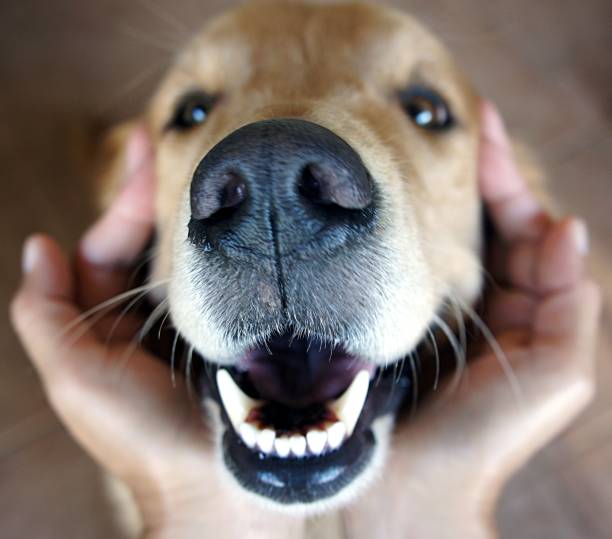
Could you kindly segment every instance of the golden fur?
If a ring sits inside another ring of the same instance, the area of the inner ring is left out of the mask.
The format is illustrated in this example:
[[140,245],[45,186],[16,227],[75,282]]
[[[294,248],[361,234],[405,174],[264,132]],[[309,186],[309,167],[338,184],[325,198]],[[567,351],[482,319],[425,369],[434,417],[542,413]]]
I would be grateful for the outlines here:
[[[194,313],[202,320],[202,299],[184,276],[191,255],[184,241],[189,212],[188,195],[190,180],[199,161],[215,144],[237,128],[257,120],[284,117],[299,118],[315,122],[337,133],[358,152],[387,201],[385,246],[389,253],[381,296],[372,298],[379,338],[369,335],[354,345],[355,352],[378,363],[393,360],[412,350],[442,303],[448,298],[466,306],[473,303],[481,289],[480,244],[480,209],[476,173],[479,131],[478,95],[437,40],[411,18],[396,11],[360,4],[312,5],[300,3],[261,2],[236,9],[211,21],[180,55],[156,93],[143,119],[154,141],[157,182],[156,196],[158,241],[152,280],[171,279],[168,294],[174,323],[199,352],[218,361],[228,361],[235,349],[216,332],[214,323],[193,325]],[[396,96],[398,90],[413,82],[431,85],[445,96],[458,120],[458,128],[449,133],[433,134],[419,130],[407,120]],[[169,133],[164,128],[180,95],[197,87],[222,98],[203,127],[188,133]],[[381,510],[400,516],[388,522],[388,537],[396,537],[415,522],[406,522],[417,513],[394,506],[394,492],[403,487],[400,473],[384,471],[383,475],[390,478],[389,488],[378,485],[358,505],[361,520]],[[430,465],[409,462],[409,455],[392,454],[390,467],[416,477],[409,488],[423,495],[438,473],[452,474],[452,462],[442,441],[440,450],[432,448]],[[544,431],[516,453],[517,466],[547,435]],[[105,179],[105,200],[110,200],[119,182],[113,173]],[[465,496],[478,498],[478,507],[487,507],[487,495],[476,488]],[[452,504],[455,498],[449,494],[446,500],[428,500],[432,504]],[[457,491],[465,489],[468,478],[457,476]],[[474,466],[488,465],[482,455],[475,455]],[[484,532],[478,528],[462,536],[476,536]],[[419,466],[436,473],[414,473]],[[448,535],[441,520],[439,537]],[[494,386],[489,393],[508,390]]]

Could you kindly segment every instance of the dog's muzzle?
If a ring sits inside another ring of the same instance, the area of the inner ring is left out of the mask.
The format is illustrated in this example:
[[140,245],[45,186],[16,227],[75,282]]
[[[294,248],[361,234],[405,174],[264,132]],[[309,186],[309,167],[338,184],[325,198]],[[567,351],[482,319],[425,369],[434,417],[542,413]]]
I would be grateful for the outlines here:
[[220,406],[225,427],[223,446],[225,464],[244,488],[284,504],[309,503],[334,496],[361,474],[371,460],[377,440],[371,428],[374,420],[395,410],[410,384],[396,369],[382,370],[346,351],[351,332],[360,331],[356,319],[368,310],[368,280],[358,278],[364,266],[371,270],[376,261],[368,260],[369,247],[378,219],[378,198],[374,182],[358,154],[345,141],[323,126],[296,119],[258,121],[240,128],[218,143],[201,161],[194,172],[190,194],[191,217],[188,238],[207,258],[201,263],[215,268],[215,282],[222,291],[214,302],[215,319],[223,321],[223,331],[237,342],[254,341],[227,367],[207,361],[201,377],[203,396],[213,398]]

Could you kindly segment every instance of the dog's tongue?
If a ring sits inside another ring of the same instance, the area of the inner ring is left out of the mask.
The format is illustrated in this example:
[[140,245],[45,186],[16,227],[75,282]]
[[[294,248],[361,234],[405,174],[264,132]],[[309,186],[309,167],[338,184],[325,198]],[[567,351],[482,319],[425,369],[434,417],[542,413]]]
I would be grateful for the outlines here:
[[267,346],[253,350],[241,361],[240,367],[247,371],[249,380],[263,399],[280,403],[287,406],[299,408],[326,401],[335,398],[347,388],[360,370],[373,370],[374,366],[346,353],[342,350],[315,340],[285,336],[279,336],[267,342]]

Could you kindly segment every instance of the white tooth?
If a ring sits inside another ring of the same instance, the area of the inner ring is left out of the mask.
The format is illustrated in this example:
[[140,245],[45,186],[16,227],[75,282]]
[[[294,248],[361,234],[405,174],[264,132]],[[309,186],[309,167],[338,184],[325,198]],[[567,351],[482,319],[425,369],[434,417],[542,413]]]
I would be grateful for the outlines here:
[[306,438],[309,450],[312,454],[317,455],[321,454],[323,451],[327,442],[327,436],[326,432],[319,430],[312,430],[307,433]]
[[299,457],[304,456],[306,449],[306,439],[301,435],[294,435],[289,438],[291,451],[294,455]]
[[253,399],[244,394],[228,372],[223,369],[219,369],[216,375],[216,379],[220,397],[226,412],[235,430],[238,431],[240,425],[244,422],[248,415],[250,410],[262,404],[261,402]]
[[261,451],[265,453],[270,453],[274,445],[275,438],[276,434],[274,430],[267,428],[261,431],[258,436],[257,440],[257,444]]
[[255,445],[258,437],[259,431],[254,425],[245,422],[241,424],[239,428],[239,432],[240,436],[244,442],[248,447],[253,448]]
[[329,403],[329,407],[346,426],[347,436],[350,436],[358,420],[367,396],[370,378],[368,371],[362,370],[356,375],[348,389],[336,400]]
[[288,437],[284,436],[275,439],[274,443],[274,447],[276,452],[278,456],[283,458],[288,456],[290,451],[290,441]]
[[346,428],[343,422],[338,421],[334,423],[329,427],[327,429],[327,437],[328,443],[331,449],[337,449],[341,445],[344,440],[346,433]]

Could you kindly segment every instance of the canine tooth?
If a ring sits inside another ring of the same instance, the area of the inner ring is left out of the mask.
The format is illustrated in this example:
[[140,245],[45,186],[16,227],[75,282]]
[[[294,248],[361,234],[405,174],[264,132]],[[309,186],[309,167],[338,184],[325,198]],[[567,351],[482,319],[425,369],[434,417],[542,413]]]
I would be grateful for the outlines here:
[[348,437],[350,436],[358,420],[367,396],[370,378],[368,371],[362,370],[356,375],[348,389],[337,399],[329,403],[329,407],[345,425]]
[[318,455],[322,453],[324,449],[327,442],[327,433],[323,431],[319,430],[312,430],[307,433],[306,438],[309,451],[314,455]]
[[295,455],[299,457],[304,456],[306,449],[306,439],[301,435],[294,435],[289,438],[290,444],[291,452]]
[[257,440],[257,444],[261,451],[265,453],[270,453],[274,445],[276,434],[274,430],[267,428],[261,431],[258,436]]
[[242,391],[227,371],[223,369],[219,369],[216,375],[216,379],[220,397],[226,412],[235,430],[238,431],[239,427],[246,419],[250,410],[255,407],[260,405],[261,402],[250,398]]
[[274,442],[274,446],[275,450],[279,457],[288,457],[290,450],[290,439],[285,436],[276,438]]
[[346,428],[343,422],[339,421],[334,423],[329,427],[327,429],[327,437],[328,443],[331,449],[337,449],[341,445],[344,440],[346,433]]
[[254,425],[245,422],[241,424],[239,428],[239,432],[240,436],[244,442],[248,447],[253,448],[257,441],[259,431]]

